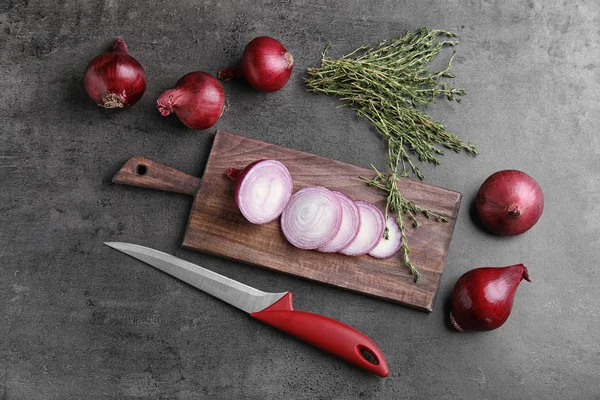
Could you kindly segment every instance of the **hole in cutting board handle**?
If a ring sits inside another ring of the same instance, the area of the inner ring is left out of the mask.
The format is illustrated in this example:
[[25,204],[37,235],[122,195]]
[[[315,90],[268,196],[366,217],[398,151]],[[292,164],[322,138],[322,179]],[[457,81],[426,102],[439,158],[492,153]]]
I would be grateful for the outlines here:
[[147,172],[147,166],[142,164],[138,164],[136,168],[136,174],[142,176],[146,174]]
[[379,365],[379,361],[375,355],[367,348],[359,345],[358,348],[361,355],[365,360],[374,365]]

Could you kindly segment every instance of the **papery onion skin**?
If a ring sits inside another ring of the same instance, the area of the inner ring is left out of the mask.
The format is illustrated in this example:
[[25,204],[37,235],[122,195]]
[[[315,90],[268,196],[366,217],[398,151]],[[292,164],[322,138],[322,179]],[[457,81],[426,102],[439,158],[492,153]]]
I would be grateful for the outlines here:
[[118,38],[114,43],[112,51],[101,54],[93,59],[88,65],[84,74],[84,86],[89,97],[97,104],[105,108],[125,108],[133,105],[140,100],[146,90],[146,74],[140,63],[133,57],[127,53],[127,46],[123,38]]
[[174,112],[183,124],[192,129],[204,130],[213,126],[221,116],[224,110],[225,100],[225,95],[222,87],[218,80],[207,73],[202,71],[194,71],[185,75],[176,83],[175,88],[166,91],[157,99],[157,106],[160,113],[165,117]]
[[486,179],[480,188],[476,200],[476,209],[482,223],[489,231],[502,236],[510,236],[522,234],[532,228],[538,221],[543,213],[544,205],[544,197],[540,186],[532,177],[521,171],[515,170],[503,170],[495,173]]
[[[226,175],[236,182],[234,195],[237,206],[244,217],[250,222],[256,224],[264,224],[272,221],[278,218],[283,211],[293,192],[293,184],[291,176],[286,166],[279,161],[262,159],[253,162],[248,165],[242,170],[231,168],[226,171]],[[244,203],[244,199],[242,195],[244,181],[247,175],[257,167],[278,168],[278,172],[282,173],[285,181],[283,200],[279,207],[274,208],[268,218],[263,216],[258,216],[248,212],[247,207]]]
[[484,267],[471,270],[461,276],[457,281],[453,289],[451,297],[451,304],[450,321],[457,331],[487,331],[497,329],[505,323],[511,313],[515,293],[520,282],[524,279],[531,283],[527,269],[522,263],[506,267]]
[[293,57],[279,41],[273,38],[266,36],[262,36],[253,39],[245,48],[242,57],[242,61],[241,65],[236,67],[223,69],[218,73],[218,77],[222,80],[227,81],[231,79],[237,79],[244,77],[250,85],[260,92],[273,92],[282,89],[287,83],[292,73],[294,62]]

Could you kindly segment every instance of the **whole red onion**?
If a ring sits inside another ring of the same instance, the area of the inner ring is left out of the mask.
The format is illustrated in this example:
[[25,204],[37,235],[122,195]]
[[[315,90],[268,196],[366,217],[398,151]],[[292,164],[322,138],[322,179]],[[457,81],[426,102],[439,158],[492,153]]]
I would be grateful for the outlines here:
[[96,57],[88,64],[84,76],[84,85],[89,97],[99,105],[106,108],[123,108],[132,106],[142,97],[146,88],[146,77],[144,69],[138,61],[127,53],[127,46],[123,38],[118,38],[113,45],[113,50],[102,54]]
[[166,116],[173,112],[188,128],[203,130],[212,127],[217,121],[224,111],[225,95],[220,83],[213,77],[207,73],[200,71],[195,71],[187,74],[180,79],[176,84],[175,88],[166,91],[158,98],[157,103],[158,109],[162,116]]
[[544,200],[542,190],[536,181],[524,172],[513,170],[505,170],[494,173],[486,179],[480,188],[476,200],[476,210],[484,226],[494,233],[505,236],[522,234],[536,224],[542,214],[544,206]]
[[520,282],[524,279],[531,282],[527,269],[523,264],[512,265],[512,266],[496,268],[492,267],[476,268],[462,275],[455,284],[451,297],[451,305],[450,320],[453,326],[459,331],[484,331],[496,329],[505,323],[511,312],[515,293]]
[[246,46],[242,56],[242,62],[240,66],[222,69],[217,76],[222,80],[227,81],[231,79],[236,79],[245,78],[252,87],[262,92],[273,92],[281,89],[287,84],[292,72],[294,61],[292,56],[280,42],[273,38],[266,36],[262,36],[254,39]]

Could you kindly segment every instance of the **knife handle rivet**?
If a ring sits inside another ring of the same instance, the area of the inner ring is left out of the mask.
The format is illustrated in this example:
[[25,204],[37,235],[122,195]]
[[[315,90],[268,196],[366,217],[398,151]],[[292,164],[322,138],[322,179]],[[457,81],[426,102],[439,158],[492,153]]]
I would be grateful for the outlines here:
[[142,164],[138,164],[136,168],[136,174],[141,176],[146,174],[147,172],[147,166]]

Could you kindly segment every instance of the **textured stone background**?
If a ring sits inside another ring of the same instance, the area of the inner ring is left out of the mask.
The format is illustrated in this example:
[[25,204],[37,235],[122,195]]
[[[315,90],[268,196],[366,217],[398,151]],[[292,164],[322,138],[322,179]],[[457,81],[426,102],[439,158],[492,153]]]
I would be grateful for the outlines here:
[[[393,398],[482,399],[598,399],[600,395],[600,301],[598,296],[600,240],[600,142],[596,125],[600,108],[600,4],[596,0],[562,1],[311,1],[80,1],[1,1],[0,15],[0,399],[279,399],[389,399]],[[460,105],[442,101],[429,110],[455,133],[478,146],[481,156],[447,154],[439,167],[423,166],[428,182],[462,192],[464,196],[435,311],[430,315],[323,285],[179,249],[192,198],[112,185],[109,179],[129,156],[139,154],[198,176],[207,158],[212,132],[190,132],[174,118],[162,118],[155,108],[156,97],[186,72],[200,69],[213,73],[235,63],[249,39],[264,34],[279,38],[296,57],[295,73],[283,91],[263,95],[238,82],[225,85],[228,107],[217,128],[363,166],[385,167],[385,147],[368,124],[327,96],[306,93],[302,81],[306,68],[317,65],[322,49],[332,41],[331,55],[343,55],[358,46],[403,34],[423,26],[456,31],[461,41],[455,62],[456,84],[469,92]],[[238,311],[103,245],[106,240],[131,241],[170,252],[261,289],[294,291],[296,307],[339,319],[368,334],[386,354],[392,374],[381,380],[263,325]],[[448,297],[456,278],[473,267],[509,265],[520,261],[529,267],[533,283],[519,286],[512,315],[503,328],[484,334],[455,334],[444,325]],[[537,226],[521,237],[499,238],[480,231],[470,218],[469,206],[480,184],[490,173],[507,168],[522,169],[537,179],[544,190],[547,209]],[[97,108],[85,95],[81,79],[87,62],[108,47],[116,36],[123,36],[150,79],[144,98],[131,110],[112,112]]]

